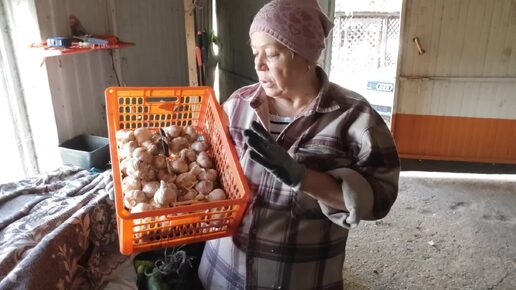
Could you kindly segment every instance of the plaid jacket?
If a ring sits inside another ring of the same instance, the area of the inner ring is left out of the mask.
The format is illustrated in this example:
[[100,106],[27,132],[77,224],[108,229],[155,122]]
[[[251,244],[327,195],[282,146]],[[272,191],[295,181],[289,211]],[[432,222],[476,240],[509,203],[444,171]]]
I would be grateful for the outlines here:
[[[223,105],[229,119],[231,135],[253,195],[251,203],[235,236],[207,242],[199,270],[199,276],[206,289],[343,289],[342,274],[348,228],[345,220],[347,213],[329,207],[301,192],[296,192],[279,181],[258,164],[250,160],[249,151],[244,141],[243,130],[250,127],[252,120],[259,120],[265,128],[269,127],[267,98],[258,83],[237,90]],[[396,149],[390,131],[382,119],[362,96],[329,82],[325,73],[318,67],[318,73],[323,85],[318,95],[301,116],[297,118],[278,136],[277,141],[297,160],[309,168],[330,174],[341,181],[343,192],[352,192],[357,194],[363,207],[370,211],[361,215],[366,219],[378,219],[386,216],[397,196],[400,165]]]

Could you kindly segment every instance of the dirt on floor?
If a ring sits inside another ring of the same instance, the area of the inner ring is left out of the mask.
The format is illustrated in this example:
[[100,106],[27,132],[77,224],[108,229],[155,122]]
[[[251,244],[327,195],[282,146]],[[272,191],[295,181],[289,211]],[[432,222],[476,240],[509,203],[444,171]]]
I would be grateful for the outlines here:
[[348,241],[344,273],[346,289],[516,289],[516,175],[478,174],[442,174],[424,173],[422,177],[416,172],[401,172],[399,196],[389,215],[381,221],[364,222],[356,229],[351,231]]

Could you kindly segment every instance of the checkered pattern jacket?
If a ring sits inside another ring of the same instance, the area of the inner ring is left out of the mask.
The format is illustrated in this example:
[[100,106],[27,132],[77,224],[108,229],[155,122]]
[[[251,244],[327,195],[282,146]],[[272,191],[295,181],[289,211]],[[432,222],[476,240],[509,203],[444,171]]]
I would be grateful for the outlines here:
[[[199,270],[199,276],[206,289],[287,289],[302,290],[343,289],[342,275],[346,242],[349,228],[345,221],[348,213],[328,206],[302,192],[297,192],[280,182],[260,165],[249,159],[249,150],[244,139],[243,130],[249,128],[252,121],[258,120],[265,128],[269,128],[269,114],[266,95],[258,83],[237,90],[223,105],[229,120],[229,129],[243,169],[252,192],[252,200],[239,228],[233,237],[218,239],[207,242]],[[379,115],[362,96],[331,83],[322,69],[318,68],[318,75],[323,84],[319,94],[304,112],[299,116],[278,136],[277,141],[294,158],[308,168],[333,175],[341,184],[344,194],[351,192],[356,194],[360,200],[370,212],[362,213],[363,218],[371,220],[383,218],[388,212],[397,196],[400,165],[396,148],[389,129]]]

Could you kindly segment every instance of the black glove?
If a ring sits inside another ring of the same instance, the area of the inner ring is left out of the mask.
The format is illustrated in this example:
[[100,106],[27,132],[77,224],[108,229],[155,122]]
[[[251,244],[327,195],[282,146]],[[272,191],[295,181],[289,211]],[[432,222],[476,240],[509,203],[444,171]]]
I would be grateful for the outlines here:
[[305,167],[293,159],[286,150],[282,148],[262,126],[258,122],[253,121],[250,129],[244,130],[247,145],[251,148],[250,154],[250,158],[263,166],[278,179],[298,191],[305,174]]

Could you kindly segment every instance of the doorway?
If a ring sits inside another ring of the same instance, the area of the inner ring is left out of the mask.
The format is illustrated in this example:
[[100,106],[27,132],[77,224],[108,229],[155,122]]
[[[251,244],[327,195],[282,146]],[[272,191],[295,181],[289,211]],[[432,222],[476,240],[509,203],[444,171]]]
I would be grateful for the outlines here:
[[369,0],[365,1],[343,0],[336,0],[335,5],[334,26],[332,36],[332,42],[330,76],[331,81],[364,96],[390,127],[394,98],[394,93],[399,46],[402,0]]

